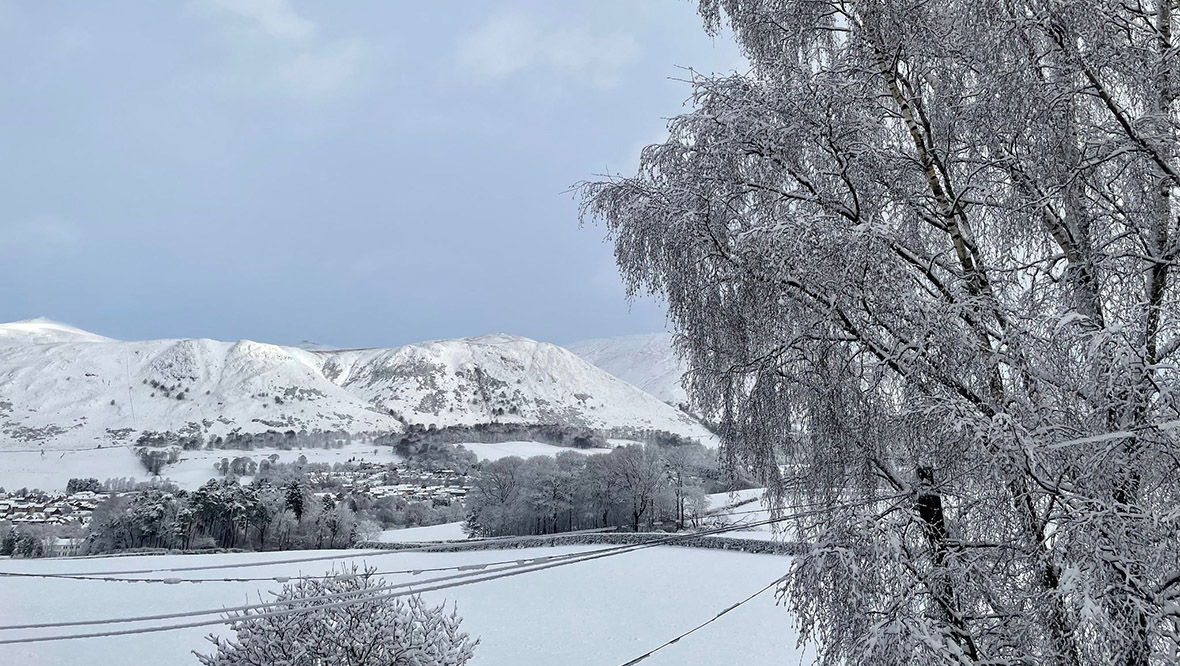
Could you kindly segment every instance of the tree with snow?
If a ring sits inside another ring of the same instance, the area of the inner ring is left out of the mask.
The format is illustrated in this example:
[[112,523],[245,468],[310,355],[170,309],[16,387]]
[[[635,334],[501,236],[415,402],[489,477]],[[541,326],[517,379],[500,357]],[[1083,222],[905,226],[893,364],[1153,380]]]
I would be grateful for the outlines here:
[[629,293],[663,296],[687,361],[692,399],[719,428],[726,462],[757,471],[778,503],[806,508],[793,527],[811,548],[795,558],[781,594],[825,664],[874,663],[1125,665],[1174,663],[1180,650],[1180,449],[1175,426],[1179,417],[1180,298],[1172,272],[1180,258],[1180,116],[1176,105],[1180,60],[1173,3],[1153,0],[1119,4],[1100,0],[700,0],[708,31],[734,35],[750,65],[747,73],[691,77],[694,109],[670,121],[668,140],[643,150],[638,174],[583,185],[584,215],[606,222]]
[[[217,648],[213,654],[196,656],[203,666],[419,666],[462,666],[470,660],[479,641],[460,631],[461,618],[453,611],[448,614],[443,606],[429,607],[417,596],[390,598],[373,589],[384,583],[371,570],[359,571],[354,567],[350,573],[327,579],[304,579],[284,585],[276,600],[280,605],[260,611],[230,615],[235,638],[207,637]],[[332,594],[342,594],[346,597],[315,601],[302,600]],[[262,614],[298,610],[290,614],[266,617]],[[357,602],[332,607],[342,601]]]

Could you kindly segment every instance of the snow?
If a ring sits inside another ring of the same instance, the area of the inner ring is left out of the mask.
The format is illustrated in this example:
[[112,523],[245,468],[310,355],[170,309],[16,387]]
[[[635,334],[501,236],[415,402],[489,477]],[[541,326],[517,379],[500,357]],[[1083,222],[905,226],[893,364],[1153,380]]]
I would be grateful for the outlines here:
[[[739,525],[756,523],[772,518],[771,513],[761,501],[765,491],[762,487],[725,493],[721,493],[706,495],[710,514],[727,514],[711,520],[709,524]],[[760,525],[743,530],[737,530],[708,537],[718,539],[747,539],[769,541],[789,540],[794,537],[789,524]]]
[[27,320],[0,324],[0,339],[36,344],[41,344],[84,341],[89,342],[105,342],[111,339],[64,324],[43,318],[35,318]]
[[536,456],[554,456],[563,452],[573,452],[590,455],[591,454],[607,453],[611,450],[598,448],[584,449],[557,446],[544,443],[529,441],[514,441],[512,442],[490,443],[462,443],[458,444],[474,453],[479,459],[492,461],[507,457],[514,456],[525,458]]
[[750,500],[761,500],[765,492],[764,488],[753,488],[724,493],[717,493],[706,495],[709,510],[717,512],[730,508],[746,510],[756,508],[761,505]]
[[22,488],[39,489],[46,491],[64,490],[70,478],[96,478],[101,481],[113,478],[127,477],[147,480],[148,476],[146,470],[131,450],[121,446],[109,446],[101,449],[75,450],[48,450],[43,453],[25,450],[15,451],[0,449],[0,486],[10,491]]
[[[784,574],[789,561],[784,557],[684,548],[659,547],[424,595],[430,603],[457,603],[464,629],[481,639],[471,666],[535,666],[557,664],[622,664],[708,619]],[[0,625],[48,622],[214,608],[257,601],[267,590],[279,590],[279,583],[134,584],[54,579],[2,578],[5,603],[0,604]],[[791,619],[769,591],[643,663],[652,665],[737,664],[752,666],[807,663],[811,655],[797,648]],[[226,628],[218,626],[130,636],[34,644],[0,646],[0,664],[109,666],[125,664],[129,654],[139,666],[196,664],[190,650],[208,651],[203,637],[211,630],[226,635]],[[0,561],[0,569],[21,572],[103,571],[287,559],[325,553],[309,552]],[[388,570],[464,565],[585,551],[592,547],[562,547],[500,551],[492,550],[451,553],[403,553],[392,551],[358,560]],[[287,563],[249,569],[194,572],[212,578],[234,575],[262,576],[325,572],[328,563]],[[386,576],[390,583],[412,579],[408,575]],[[28,636],[33,632],[0,632],[5,637]]]
[[567,349],[614,376],[632,384],[666,402],[676,405],[687,402],[687,394],[680,381],[688,368],[675,353],[670,332],[644,335],[625,336],[587,340],[566,345]]
[[[141,482],[153,479],[128,446],[108,446],[101,449],[35,451],[26,449],[17,451],[0,449],[0,487],[10,490],[25,488],[53,491],[64,490],[70,478],[95,478],[101,481],[113,478],[130,478]],[[173,481],[182,488],[192,490],[218,475],[213,466],[224,458],[248,457],[258,461],[277,455],[280,462],[294,462],[303,454],[309,462],[333,464],[350,460],[388,463],[402,460],[390,448],[354,443],[339,448],[325,449],[294,449],[288,450],[261,448],[250,450],[198,450],[182,452],[180,461],[165,468],[160,480]]]
[[467,535],[462,531],[463,522],[453,522],[433,526],[385,530],[378,537],[376,541],[390,543],[408,543],[463,540],[467,539]]
[[661,430],[712,442],[710,433],[696,420],[557,346],[505,334],[415,344],[389,349],[314,351],[250,341],[225,342],[205,339],[172,339],[131,342],[112,340],[42,319],[0,325],[0,449],[50,448],[70,449],[117,443],[130,444],[144,431],[194,431],[209,437],[233,432],[342,431],[355,434],[399,432],[405,423],[442,426],[487,423],[561,423],[575,428]]
[[[403,460],[388,447],[380,447],[369,444],[351,443],[340,448],[322,449],[311,448],[284,450],[280,449],[258,448],[249,451],[233,450],[204,450],[183,452],[180,461],[165,468],[161,477],[174,482],[182,488],[192,490],[218,475],[213,466],[224,458],[248,457],[259,463],[273,455],[278,456],[278,462],[292,463],[304,455],[309,463],[343,463],[351,460],[358,462],[396,463]],[[243,482],[249,482],[252,477],[242,477]],[[141,465],[140,477],[144,475]]]

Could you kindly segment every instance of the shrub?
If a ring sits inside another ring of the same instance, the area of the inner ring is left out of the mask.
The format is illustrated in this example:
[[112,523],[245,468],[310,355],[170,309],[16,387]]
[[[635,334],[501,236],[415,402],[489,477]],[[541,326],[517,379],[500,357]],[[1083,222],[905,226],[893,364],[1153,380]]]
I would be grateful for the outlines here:
[[[335,666],[462,666],[469,661],[478,642],[459,630],[461,620],[455,611],[447,615],[443,606],[429,607],[417,596],[392,599],[373,589],[385,584],[380,578],[374,578],[372,568],[359,573],[354,566],[350,574],[326,579],[306,579],[286,584],[276,600],[281,605],[254,612],[229,615],[236,636],[232,641],[210,635],[209,639],[217,648],[212,655],[196,654],[203,666],[242,666],[264,664]],[[346,598],[358,602],[343,606],[327,607],[342,600],[299,601],[330,594],[348,594]],[[265,617],[265,612],[299,610],[293,614]]]

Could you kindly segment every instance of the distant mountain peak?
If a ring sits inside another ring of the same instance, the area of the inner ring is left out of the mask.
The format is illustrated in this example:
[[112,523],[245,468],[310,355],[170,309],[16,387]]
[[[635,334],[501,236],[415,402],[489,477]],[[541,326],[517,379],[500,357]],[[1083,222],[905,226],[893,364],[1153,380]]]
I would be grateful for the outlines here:
[[670,404],[678,405],[688,402],[687,394],[682,384],[683,375],[688,371],[688,367],[679,357],[673,345],[673,333],[659,332],[648,334],[631,335],[587,340],[566,345],[567,349],[612,375],[630,383]]
[[112,339],[72,326],[43,317],[36,318],[0,324],[0,341],[7,340],[38,344],[69,342],[108,342]]

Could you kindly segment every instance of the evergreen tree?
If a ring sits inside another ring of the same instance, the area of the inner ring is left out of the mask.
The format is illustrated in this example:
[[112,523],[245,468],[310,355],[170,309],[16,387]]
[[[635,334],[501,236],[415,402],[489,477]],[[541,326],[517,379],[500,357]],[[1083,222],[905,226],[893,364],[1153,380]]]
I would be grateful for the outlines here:
[[285,494],[286,502],[286,507],[294,513],[297,521],[301,521],[303,517],[305,496],[304,489],[299,480],[293,480],[288,483]]
[[0,556],[9,556],[14,555],[16,544],[20,536],[15,527],[15,526],[9,528],[8,532],[0,540]]

